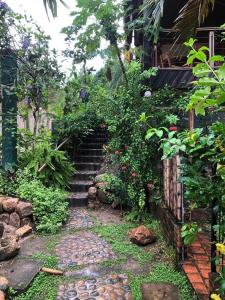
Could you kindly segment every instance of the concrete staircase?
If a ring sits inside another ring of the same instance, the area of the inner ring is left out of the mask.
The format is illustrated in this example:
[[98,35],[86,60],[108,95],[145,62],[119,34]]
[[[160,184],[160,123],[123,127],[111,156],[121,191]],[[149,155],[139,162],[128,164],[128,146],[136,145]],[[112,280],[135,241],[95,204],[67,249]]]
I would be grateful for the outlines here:
[[70,185],[70,194],[68,198],[69,204],[70,206],[75,207],[87,206],[88,202],[88,190],[93,184],[93,180],[100,170],[103,159],[103,144],[106,144],[108,139],[107,136],[107,131],[104,129],[98,128],[90,135],[86,137],[84,141],[77,150],[74,155],[74,160],[75,164],[76,172],[72,181]]

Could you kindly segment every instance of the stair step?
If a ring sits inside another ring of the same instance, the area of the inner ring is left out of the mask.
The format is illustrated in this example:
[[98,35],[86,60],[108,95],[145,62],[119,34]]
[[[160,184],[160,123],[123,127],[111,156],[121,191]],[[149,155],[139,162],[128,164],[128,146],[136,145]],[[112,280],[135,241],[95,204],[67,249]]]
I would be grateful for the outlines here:
[[85,143],[81,144],[81,145],[79,149],[102,149],[103,145],[102,143]]
[[88,193],[86,192],[80,192],[76,193],[70,193],[67,199],[68,199],[69,205],[69,206],[74,207],[83,207],[87,206],[88,202]]
[[93,156],[101,156],[103,153],[103,149],[81,149],[83,150],[79,150],[75,153],[80,156],[86,155],[90,156],[88,155]]
[[88,155],[78,155],[76,156],[75,154],[75,163],[84,162],[88,162],[99,163],[103,161],[103,156],[96,156],[92,155],[94,156]]
[[84,141],[84,143],[103,143],[101,144],[107,143],[108,139],[107,138],[99,137],[101,138],[94,136],[89,136],[91,137],[87,137]]
[[76,172],[74,176],[74,179],[77,180],[87,180],[95,177],[99,174],[98,173],[97,171],[78,171],[80,172]]
[[70,188],[71,192],[88,192],[88,189],[93,185],[93,181],[89,180],[74,180],[74,181],[70,183]]
[[80,170],[97,171],[100,169],[101,165],[101,163],[85,162],[80,162],[75,164],[75,168],[79,171]]

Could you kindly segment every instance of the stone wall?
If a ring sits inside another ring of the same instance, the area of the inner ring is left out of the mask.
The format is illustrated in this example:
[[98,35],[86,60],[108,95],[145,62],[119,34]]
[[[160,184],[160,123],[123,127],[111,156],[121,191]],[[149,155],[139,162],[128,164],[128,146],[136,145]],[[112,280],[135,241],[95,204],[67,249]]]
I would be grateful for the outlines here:
[[0,196],[0,223],[4,223],[4,233],[5,235],[9,234],[13,234],[16,230],[26,225],[33,226],[32,204],[28,202],[21,201],[20,199],[16,198],[8,197],[4,196]]

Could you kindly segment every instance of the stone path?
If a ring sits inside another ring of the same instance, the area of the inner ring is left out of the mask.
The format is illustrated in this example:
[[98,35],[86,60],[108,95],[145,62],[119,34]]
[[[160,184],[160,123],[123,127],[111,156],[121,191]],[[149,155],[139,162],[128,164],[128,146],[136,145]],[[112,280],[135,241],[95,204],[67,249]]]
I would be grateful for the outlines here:
[[93,226],[93,221],[87,212],[86,209],[82,208],[71,208],[70,210],[70,214],[68,222],[65,226],[66,229],[74,229],[89,228]]
[[81,232],[74,235],[70,235],[63,238],[58,244],[55,249],[56,253],[59,258],[60,266],[61,268],[78,266],[83,265],[92,264],[101,262],[105,260],[116,259],[116,255],[112,251],[110,247],[107,242],[100,238],[96,235],[90,232]]
[[131,300],[132,297],[129,285],[128,278],[126,275],[109,275],[105,277],[89,279],[85,280],[81,280],[77,282],[60,285],[57,295],[57,300],[61,300],[70,299],[76,300],[80,299],[81,300],[85,299],[92,300],[109,300],[107,299],[116,300]]
[[[117,259],[116,255],[112,250],[109,244],[103,239],[96,234],[93,233],[88,229],[94,225],[94,221],[85,208],[71,208],[69,220],[65,227],[64,235],[56,245],[54,249],[59,261],[59,268],[64,270],[68,268],[73,268],[77,266],[84,267],[81,271],[78,270],[65,272],[65,276],[67,277],[69,282],[60,285],[58,289],[56,300],[129,300],[133,299],[131,293],[127,275],[123,274],[109,274],[99,266],[97,264],[105,261]],[[109,217],[110,212],[105,210],[100,213],[98,212],[96,216],[99,219],[100,223],[119,223],[121,218],[117,215]],[[76,280],[76,275],[81,276],[87,275],[88,279]],[[81,229],[73,233],[69,230],[74,229]],[[101,272],[107,274],[101,275]]]

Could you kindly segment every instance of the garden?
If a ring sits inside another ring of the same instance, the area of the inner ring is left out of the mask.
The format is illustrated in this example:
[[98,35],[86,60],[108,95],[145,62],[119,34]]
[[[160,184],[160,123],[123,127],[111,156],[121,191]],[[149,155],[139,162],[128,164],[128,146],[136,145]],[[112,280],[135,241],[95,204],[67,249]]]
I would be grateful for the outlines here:
[[[0,226],[0,300],[61,300],[65,299],[82,300],[104,300],[209,299],[220,300],[225,298],[225,129],[224,115],[225,92],[225,54],[212,47],[213,43],[201,44],[195,31],[197,27],[184,29],[184,24],[192,1],[187,2],[176,22],[174,39],[185,49],[185,65],[192,79],[186,89],[164,84],[155,90],[152,82],[163,80],[158,63],[145,67],[152,58],[145,53],[146,48],[131,44],[133,33],[137,40],[143,39],[149,52],[159,44],[163,44],[159,15],[160,1],[148,1],[132,19],[132,7],[129,1],[80,0],[69,9],[73,20],[71,25],[61,29],[65,39],[64,57],[70,59],[72,67],[69,75],[62,71],[58,58],[62,54],[50,47],[50,37],[30,16],[18,14],[4,2],[0,0],[0,53],[1,113]],[[208,7],[195,10],[199,14],[199,21],[202,25],[217,1],[209,1]],[[57,16],[57,6],[61,1],[43,1],[48,16]],[[219,49],[223,49],[225,26],[220,23],[215,40]],[[101,68],[89,67],[96,57],[105,63]],[[125,27],[120,25],[124,18]]]

